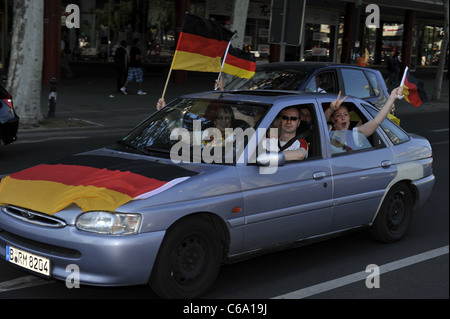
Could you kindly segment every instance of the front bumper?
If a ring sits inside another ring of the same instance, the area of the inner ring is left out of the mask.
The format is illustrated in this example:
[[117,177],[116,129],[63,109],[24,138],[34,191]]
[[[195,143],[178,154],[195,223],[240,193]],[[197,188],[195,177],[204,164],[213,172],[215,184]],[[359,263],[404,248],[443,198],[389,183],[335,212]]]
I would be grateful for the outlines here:
[[147,284],[160,246],[164,236],[164,231],[153,232],[127,236],[104,236],[80,231],[73,226],[67,226],[63,228],[52,229],[27,223],[16,219],[4,214],[0,210],[0,258],[6,259],[6,244],[50,259],[51,265],[51,277],[60,280],[64,280],[73,273],[70,270],[66,271],[67,266],[76,264],[80,271],[80,284],[100,286],[123,286]]

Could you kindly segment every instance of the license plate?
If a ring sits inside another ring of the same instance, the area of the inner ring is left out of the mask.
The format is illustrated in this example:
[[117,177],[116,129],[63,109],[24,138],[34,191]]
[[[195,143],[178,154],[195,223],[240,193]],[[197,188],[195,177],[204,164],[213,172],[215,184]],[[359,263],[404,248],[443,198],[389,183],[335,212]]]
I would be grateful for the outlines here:
[[36,255],[17,248],[6,245],[6,260],[14,264],[32,271],[48,276],[50,276],[50,259]]

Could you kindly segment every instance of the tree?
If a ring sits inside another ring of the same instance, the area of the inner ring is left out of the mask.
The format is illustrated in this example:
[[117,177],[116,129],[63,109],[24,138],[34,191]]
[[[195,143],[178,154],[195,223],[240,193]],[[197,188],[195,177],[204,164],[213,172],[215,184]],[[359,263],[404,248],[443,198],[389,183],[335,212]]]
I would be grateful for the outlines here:
[[444,0],[444,13],[445,17],[444,28],[444,38],[441,45],[441,52],[439,60],[439,63],[436,76],[435,81],[432,99],[435,100],[440,100],[441,91],[443,78],[444,69],[446,60],[446,56],[449,40],[449,0]]
[[21,119],[21,124],[30,125],[35,125],[42,119],[41,102],[42,73],[43,67],[43,40],[44,12],[44,0],[15,0],[13,8],[13,29],[11,54],[7,85],[8,91],[12,94],[16,111]]

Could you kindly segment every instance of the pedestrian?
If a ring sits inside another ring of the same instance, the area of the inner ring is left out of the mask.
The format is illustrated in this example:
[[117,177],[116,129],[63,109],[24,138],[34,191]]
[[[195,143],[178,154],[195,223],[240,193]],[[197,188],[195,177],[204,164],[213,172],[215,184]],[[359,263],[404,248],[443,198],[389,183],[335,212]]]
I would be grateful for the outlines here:
[[128,71],[128,53],[126,47],[127,47],[127,43],[124,39],[120,42],[120,46],[116,49],[114,57],[114,61],[116,65],[117,71],[117,91],[121,93],[121,89],[124,85],[127,79]]
[[120,89],[123,94],[128,94],[126,88],[130,81],[135,80],[139,87],[138,91],[138,95],[146,95],[147,93],[142,90],[143,80],[143,73],[142,64],[143,56],[140,47],[140,40],[137,38],[135,38],[133,47],[130,49],[129,60],[128,75],[127,80],[121,89]]
[[61,68],[64,74],[64,77],[70,78],[73,77],[73,73],[70,67],[69,62],[68,55],[70,54],[70,50],[67,46],[66,44],[66,40],[61,40]]
[[401,60],[401,54],[400,52],[396,52],[393,57],[392,60],[392,69],[391,73],[390,82],[392,85],[397,86],[399,85],[399,81]]

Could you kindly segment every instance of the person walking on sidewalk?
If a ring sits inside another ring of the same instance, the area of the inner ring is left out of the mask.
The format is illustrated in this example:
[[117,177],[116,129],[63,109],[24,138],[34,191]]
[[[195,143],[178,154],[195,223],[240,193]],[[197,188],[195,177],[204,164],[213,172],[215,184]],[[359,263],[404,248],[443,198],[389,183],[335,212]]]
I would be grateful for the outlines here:
[[391,85],[398,86],[400,81],[399,75],[400,76],[401,58],[401,54],[400,52],[396,52],[393,57],[392,60],[392,68],[391,72],[390,81]]
[[119,47],[117,48],[115,52],[114,59],[116,65],[117,71],[117,88],[118,92],[120,92],[122,87],[123,87],[127,79],[128,67],[128,53],[126,48],[127,44],[125,40],[122,40]]
[[140,48],[140,41],[137,37],[134,40],[134,46],[130,50],[129,62],[128,75],[127,80],[121,89],[120,89],[123,94],[128,94],[126,88],[130,81],[135,80],[139,87],[138,95],[146,95],[147,93],[142,90],[143,80],[143,70],[141,65],[143,58]]

